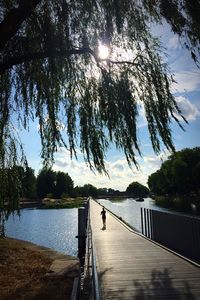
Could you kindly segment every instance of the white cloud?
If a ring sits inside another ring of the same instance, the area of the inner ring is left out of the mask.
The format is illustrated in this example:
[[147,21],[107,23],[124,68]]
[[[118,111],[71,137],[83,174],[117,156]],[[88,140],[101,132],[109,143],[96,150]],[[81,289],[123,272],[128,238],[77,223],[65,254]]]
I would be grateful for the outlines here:
[[[162,161],[162,157],[163,159],[162,155],[157,156],[155,155],[152,155],[148,156],[144,156],[143,159],[144,163],[143,165],[143,169],[146,170],[146,171],[149,175],[154,172],[158,170],[160,168]],[[166,158],[166,154],[165,157],[163,158]]]
[[[175,76],[175,80],[178,82],[173,84],[173,92],[179,92],[179,93],[187,91],[188,92],[196,91],[200,91],[200,72],[195,70],[193,71],[187,71],[180,73],[176,73]],[[179,106],[181,110],[183,115],[188,121],[192,121],[196,120],[200,113],[200,112],[197,107],[193,104],[186,98],[182,96],[177,96],[176,99]],[[145,116],[145,112],[143,103],[140,103],[138,111],[139,111],[138,124],[138,128],[141,128],[147,126],[147,121]],[[179,120],[182,120],[181,116],[177,116]]]
[[[186,119],[186,120],[190,121],[194,121],[195,120],[200,116],[200,112],[197,107],[193,104],[186,98],[182,96],[177,96],[176,99],[178,105],[183,115]],[[176,117],[180,119],[178,120],[182,120],[183,119],[179,116]]]
[[168,49],[172,49],[173,50],[177,49],[181,47],[180,42],[180,40],[178,36],[177,35],[173,35],[173,36],[169,38]]
[[89,183],[99,188],[113,188],[116,190],[124,191],[131,182],[136,181],[140,182],[142,184],[146,185],[148,177],[151,173],[159,168],[159,164],[157,159],[153,160],[153,156],[152,158],[145,157],[144,161],[141,161],[140,168],[138,171],[134,165],[131,171],[129,167],[125,158],[118,159],[113,162],[106,161],[106,167],[109,172],[109,177],[105,175],[101,175],[96,172],[95,173],[91,171],[84,161],[71,160],[68,151],[61,149],[56,157],[55,162],[53,169],[56,171],[62,171],[68,173],[71,177],[74,182],[74,185],[82,186]]
[[172,87],[173,92],[183,92],[188,91],[186,92],[199,91],[200,89],[200,72],[197,70],[193,70],[191,71],[185,71],[177,73],[175,73],[174,79],[175,79],[177,83],[174,83]]

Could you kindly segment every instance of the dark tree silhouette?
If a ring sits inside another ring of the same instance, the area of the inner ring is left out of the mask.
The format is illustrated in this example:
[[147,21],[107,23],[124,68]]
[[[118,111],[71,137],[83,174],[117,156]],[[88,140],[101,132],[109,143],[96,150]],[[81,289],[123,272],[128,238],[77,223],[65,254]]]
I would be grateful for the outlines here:
[[40,199],[44,198],[45,197],[49,194],[53,195],[55,189],[56,181],[56,172],[55,172],[50,169],[45,169],[44,167],[39,173],[37,177],[37,182],[36,180],[37,188],[37,194]]
[[[199,51],[199,17],[200,5],[198,0],[179,0],[175,1],[163,0],[119,1],[87,0],[83,1],[77,0],[49,0],[16,0],[10,1],[2,0],[0,4],[0,148],[0,169],[6,169],[26,161],[22,146],[16,134],[16,126],[28,129],[30,120],[38,120],[42,146],[42,157],[46,166],[53,161],[53,155],[61,145],[70,150],[71,156],[76,156],[76,147],[80,148],[86,161],[91,168],[95,168],[100,172],[106,172],[104,158],[110,143],[115,144],[117,148],[123,150],[129,164],[136,163],[135,152],[140,152],[137,136],[137,127],[136,120],[138,112],[138,106],[143,103],[148,123],[148,127],[153,147],[156,153],[160,151],[161,140],[169,150],[174,151],[170,127],[170,122],[172,118],[179,122],[176,115],[181,113],[170,90],[170,84],[173,80],[166,65],[162,61],[159,41],[152,36],[148,25],[150,21],[161,22],[166,19],[173,31],[179,35],[185,45],[191,52],[192,56],[196,62]],[[100,42],[109,48],[109,57],[102,59],[98,55],[98,46]],[[13,116],[18,123],[12,124]]]
[[173,154],[169,156],[168,160],[161,164],[161,168],[156,172],[150,175],[148,179],[148,185],[152,192],[158,195],[165,195],[167,194],[172,196],[181,195],[186,195],[188,196],[192,193],[199,194],[200,190],[200,147],[196,147],[192,149],[184,149]]
[[64,194],[70,196],[72,195],[73,191],[73,181],[70,176],[66,173],[62,172],[58,171],[60,172],[56,172],[56,182],[55,186],[54,193],[55,198],[61,198],[62,194]]
[[145,197],[149,195],[149,189],[145,186],[137,182],[133,182],[130,184],[129,185],[126,190],[126,193],[134,197]]

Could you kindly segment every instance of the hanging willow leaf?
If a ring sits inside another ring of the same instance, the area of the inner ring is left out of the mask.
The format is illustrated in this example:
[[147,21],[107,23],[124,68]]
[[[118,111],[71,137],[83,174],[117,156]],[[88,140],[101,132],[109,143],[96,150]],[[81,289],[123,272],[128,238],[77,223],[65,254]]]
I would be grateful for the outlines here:
[[[124,152],[130,166],[132,162],[137,165],[135,157],[140,151],[137,135],[137,126],[138,106],[143,103],[146,115],[151,140],[155,152],[159,152],[161,141],[169,150],[174,151],[170,127],[170,123],[173,118],[178,122],[176,115],[181,113],[170,90],[170,85],[173,80],[161,58],[162,54],[159,41],[152,36],[148,26],[150,21],[161,22],[164,18],[169,23],[173,31],[182,38],[187,38],[184,42],[186,46],[191,52],[196,62],[199,54],[199,14],[200,8],[199,1],[175,1],[159,0],[127,1],[87,0],[83,1],[59,0],[46,1],[32,0],[9,1],[3,0],[0,4],[0,140],[0,169],[2,178],[7,178],[6,172],[20,162],[20,158],[24,161],[24,155],[12,126],[12,118],[16,119],[14,126],[28,129],[30,120],[38,121],[42,147],[41,155],[46,166],[53,161],[54,154],[61,145],[70,150],[71,156],[76,155],[76,149],[80,148],[89,166],[96,169],[100,172],[106,172],[104,157],[111,142]],[[111,56],[103,60],[98,57],[98,46],[100,42],[108,45]],[[3,191],[7,186],[1,189],[1,203],[8,197]]]

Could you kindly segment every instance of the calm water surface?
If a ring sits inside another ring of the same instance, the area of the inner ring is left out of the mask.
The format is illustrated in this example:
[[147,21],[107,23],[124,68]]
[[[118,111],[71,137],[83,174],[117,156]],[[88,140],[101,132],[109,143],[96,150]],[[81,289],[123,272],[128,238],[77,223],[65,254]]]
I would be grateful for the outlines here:
[[119,200],[115,200],[99,199],[98,202],[113,212],[124,220],[140,232],[141,232],[141,214],[140,209],[141,207],[148,208],[161,211],[169,211],[169,210],[162,208],[159,207],[154,204],[154,200],[150,198],[146,198],[145,197],[144,202],[138,202],[136,201],[132,198],[126,198],[128,199]]
[[7,236],[32,242],[39,245],[45,246],[57,251],[70,255],[77,256],[77,241],[76,237],[78,229],[78,211],[77,207],[72,209],[22,209],[21,212],[20,218],[16,215],[10,216],[6,224],[6,234]]
[[[77,254],[77,241],[76,236],[78,233],[78,211],[77,207],[72,209],[22,209],[20,218],[16,215],[9,218],[6,224],[6,235],[12,237],[19,239],[30,241],[36,244],[48,247],[63,253],[76,256]],[[143,207],[163,211],[168,211],[167,209],[161,208],[155,205],[153,200],[150,198],[145,198],[143,202],[138,202],[131,198],[127,198],[119,201],[100,199],[97,201],[101,204],[112,211],[127,222],[137,230],[141,232],[141,219],[140,208]],[[109,219],[107,224],[109,227]]]

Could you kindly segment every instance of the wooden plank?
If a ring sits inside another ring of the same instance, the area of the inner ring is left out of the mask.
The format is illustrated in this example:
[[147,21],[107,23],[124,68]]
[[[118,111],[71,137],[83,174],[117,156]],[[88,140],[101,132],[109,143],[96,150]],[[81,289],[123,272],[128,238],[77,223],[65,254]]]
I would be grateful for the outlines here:
[[130,231],[107,212],[107,230],[101,230],[102,226],[100,214],[101,208],[96,202],[91,201],[90,206],[90,216],[96,255],[96,260],[98,273],[100,284],[102,299],[119,299],[123,300],[134,299],[141,300],[145,299],[160,300],[175,299],[179,300],[200,299],[200,269],[194,265],[161,247],[151,242],[137,234]]

